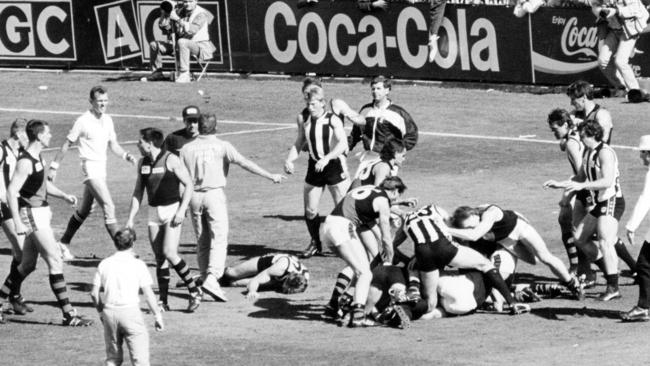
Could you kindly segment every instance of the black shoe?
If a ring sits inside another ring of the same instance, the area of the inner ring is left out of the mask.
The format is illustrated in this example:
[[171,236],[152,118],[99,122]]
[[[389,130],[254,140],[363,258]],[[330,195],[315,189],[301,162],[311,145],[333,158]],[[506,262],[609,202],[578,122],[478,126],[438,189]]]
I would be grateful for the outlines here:
[[300,256],[302,259],[306,259],[316,255],[321,255],[322,251],[319,245],[317,245],[313,240],[306,249],[302,252]]
[[649,321],[650,319],[649,313],[648,309],[646,309],[636,306],[627,312],[621,313],[621,318],[623,322],[642,322]]
[[355,304],[351,313],[350,321],[349,322],[348,327],[352,328],[363,327],[365,322],[365,315],[363,305],[357,304]]
[[74,310],[64,314],[63,326],[78,327],[85,327],[93,325],[93,321],[85,318],[77,314],[76,310]]

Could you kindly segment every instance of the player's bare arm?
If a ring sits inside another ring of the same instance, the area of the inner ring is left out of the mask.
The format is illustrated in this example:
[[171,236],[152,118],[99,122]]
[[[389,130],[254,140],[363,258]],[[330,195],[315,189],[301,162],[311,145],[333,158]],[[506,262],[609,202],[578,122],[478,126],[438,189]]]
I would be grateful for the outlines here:
[[302,115],[298,114],[296,123],[297,125],[297,135],[296,139],[294,143],[291,147],[288,155],[284,165],[284,169],[285,173],[289,174],[293,174],[294,170],[294,161],[298,158],[299,154],[306,142],[303,123]]
[[56,178],[56,174],[58,169],[66,154],[73,142],[67,139],[66,139],[52,161],[49,166],[47,177],[48,180],[54,182]]
[[611,150],[607,149],[602,149],[598,154],[597,158],[599,162],[601,167],[602,177],[593,181],[586,181],[581,184],[582,189],[595,190],[603,189],[607,188],[611,186],[615,183],[616,175],[615,162],[615,158],[614,154]]
[[165,327],[161,311],[157,303],[156,298],[151,286],[142,286],[141,289],[146,301],[150,311],[154,314],[155,320],[154,326],[156,331],[163,331]]
[[116,155],[120,157],[124,160],[134,165],[137,163],[137,158],[136,158],[131,154],[122,148],[120,144],[116,140],[112,139],[111,141],[110,139],[108,145],[111,151]]
[[[136,215],[139,210],[140,204],[142,200],[144,192],[144,186],[142,183],[141,174],[137,174],[136,182],[133,190],[132,197],[130,205],[128,218],[126,223],[126,227],[133,228],[134,224],[134,219]],[[140,159],[138,166],[138,172],[141,171],[143,159]]]
[[76,196],[69,194],[66,193],[57,187],[53,182],[49,181],[46,182],[46,187],[48,196],[52,196],[63,200],[74,206],[77,202],[77,200]]
[[392,264],[393,256],[394,255],[392,234],[390,228],[390,204],[387,198],[379,197],[373,201],[373,208],[379,213],[378,224],[381,234],[382,245],[383,249],[381,254],[383,262],[388,264]]
[[22,221],[19,211],[18,199],[20,190],[31,173],[32,175],[32,166],[30,162],[25,159],[18,160],[18,162],[11,180],[7,189],[7,202],[11,212],[14,222],[17,235],[25,235],[28,229]]
[[343,115],[346,119],[350,120],[353,124],[358,125],[365,125],[366,122],[364,117],[351,108],[346,102],[340,99],[331,99],[330,105],[333,113],[337,115]]
[[485,211],[481,216],[479,224],[475,227],[462,229],[450,227],[448,228],[448,232],[454,237],[463,240],[472,241],[476,241],[481,238],[490,231],[494,223],[502,219],[503,217],[503,212],[496,207],[492,206]]
[[173,226],[181,225],[185,217],[185,214],[190,202],[194,188],[192,180],[189,172],[185,166],[176,155],[170,154],[167,159],[166,164],[168,169],[174,173],[184,187],[184,189],[179,206],[171,224]]

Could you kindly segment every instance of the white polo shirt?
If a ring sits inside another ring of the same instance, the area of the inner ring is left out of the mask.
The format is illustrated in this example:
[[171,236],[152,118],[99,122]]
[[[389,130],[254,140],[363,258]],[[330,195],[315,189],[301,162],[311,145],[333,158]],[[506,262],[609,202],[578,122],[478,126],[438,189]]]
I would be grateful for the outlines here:
[[139,294],[140,288],[147,286],[151,286],[153,282],[145,263],[141,260],[136,258],[131,250],[119,251],[107,258],[101,261],[97,269],[94,279],[93,284],[100,289],[100,295],[102,302],[106,308],[112,309],[139,306]]
[[89,110],[77,118],[72,128],[67,136],[68,140],[73,143],[78,141],[79,145],[79,155],[82,160],[103,161],[107,161],[107,147],[109,141],[116,141],[116,135],[112,118],[108,114],[104,113],[100,118],[96,118],[92,112]]

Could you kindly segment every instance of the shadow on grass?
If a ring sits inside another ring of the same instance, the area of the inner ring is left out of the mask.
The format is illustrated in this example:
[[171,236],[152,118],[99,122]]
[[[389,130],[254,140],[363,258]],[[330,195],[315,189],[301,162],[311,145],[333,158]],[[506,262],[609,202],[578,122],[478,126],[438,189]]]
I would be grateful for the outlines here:
[[514,283],[523,283],[546,282],[560,282],[556,277],[550,277],[542,276],[530,273],[518,272],[515,275]]
[[295,301],[284,298],[264,298],[256,301],[255,306],[263,308],[264,309],[250,313],[248,317],[255,318],[284,319],[311,321],[317,321],[322,322],[323,320],[321,316],[324,310],[324,306],[319,304],[318,305],[301,301]]
[[263,218],[267,218],[278,219],[284,221],[304,221],[305,217],[302,215],[283,215],[277,214],[279,215],[263,215]]
[[67,282],[67,285],[70,290],[78,291],[83,292],[90,292],[92,289],[92,283],[80,282]]
[[10,248],[0,248],[0,255],[12,255],[12,252]]
[[[137,81],[139,82],[143,75],[127,74],[129,73],[122,75],[114,77],[107,77],[102,80],[105,82],[112,82],[131,81]],[[167,79],[152,81],[148,81],[151,82],[157,82],[159,81],[170,82],[170,78],[165,78]]]
[[[29,300],[28,298],[27,302],[28,304],[39,305],[48,306],[52,307],[59,308],[59,305],[57,301],[49,300],[51,301],[37,301]],[[75,301],[70,304],[75,308],[95,308],[92,302],[89,301],[85,302],[81,302]]]
[[100,262],[101,262],[102,258],[89,258],[77,257],[73,260],[65,262],[71,266],[87,268],[93,267],[97,267]]
[[620,320],[620,311],[616,310],[595,309],[584,307],[580,308],[570,307],[546,307],[542,308],[536,308],[532,309],[531,314],[541,317],[548,320],[553,320],[564,321],[563,317],[585,317],[607,319]]

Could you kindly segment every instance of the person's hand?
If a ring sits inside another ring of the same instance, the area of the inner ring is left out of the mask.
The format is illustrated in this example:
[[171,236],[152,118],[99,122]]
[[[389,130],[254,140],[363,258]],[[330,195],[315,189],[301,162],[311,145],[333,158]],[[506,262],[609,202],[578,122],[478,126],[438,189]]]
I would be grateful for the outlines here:
[[184,220],[185,216],[185,214],[181,212],[177,212],[172,220],[171,225],[172,227],[176,227],[182,224]]
[[175,10],[172,10],[169,16],[171,20],[175,21],[179,21],[180,19],[180,18]]
[[137,163],[137,158],[135,157],[131,154],[130,153],[126,153],[125,160],[133,165],[136,165]]
[[246,296],[247,300],[253,303],[259,298],[259,293],[255,291],[248,291],[246,294]]
[[67,194],[69,195],[64,195],[64,200],[69,203],[72,207],[76,207],[78,201],[76,197],[76,196]]
[[283,180],[287,179],[287,177],[281,174],[272,174],[270,178],[273,182],[273,183],[277,184],[282,182]]
[[133,229],[134,225],[134,224],[133,220],[127,220],[127,223],[126,221],[125,227],[132,229]]
[[294,170],[294,166],[293,162],[287,161],[285,161],[284,168],[285,173],[289,174],[293,174]]
[[15,230],[17,235],[26,235],[28,230],[26,225],[21,221],[23,220],[14,220],[15,222]]
[[47,179],[52,182],[54,182],[56,178],[57,173],[57,169],[55,169],[49,168],[48,171],[47,175]]
[[156,331],[164,331],[165,325],[164,327],[164,323],[161,312],[160,314],[159,312],[155,317],[155,322],[154,326]]
[[418,199],[414,197],[410,197],[412,198],[408,198],[402,201],[402,205],[403,205],[409,208],[413,208],[417,207],[418,201]]
[[561,188],[563,187],[559,186],[559,182],[558,182],[554,180],[549,180],[543,183],[543,185],[544,188],[552,188],[554,189]]
[[563,195],[561,199],[558,204],[559,204],[560,207],[571,207],[571,202],[572,196],[570,195]]
[[633,231],[627,230],[626,233],[628,241],[629,242],[631,246],[635,246],[635,232]]
[[326,157],[319,159],[315,165],[315,171],[318,172],[322,172],[328,164],[330,160],[329,158],[324,158]]
[[380,9],[385,10],[387,9],[389,4],[388,3],[386,0],[377,0],[372,3],[372,7],[376,9]]
[[390,265],[392,264],[394,253],[392,246],[386,246],[388,247],[384,247],[382,253],[381,251],[381,256],[383,263]]

